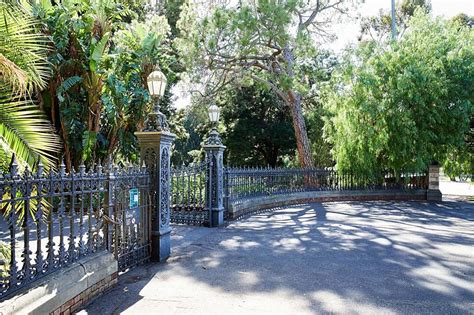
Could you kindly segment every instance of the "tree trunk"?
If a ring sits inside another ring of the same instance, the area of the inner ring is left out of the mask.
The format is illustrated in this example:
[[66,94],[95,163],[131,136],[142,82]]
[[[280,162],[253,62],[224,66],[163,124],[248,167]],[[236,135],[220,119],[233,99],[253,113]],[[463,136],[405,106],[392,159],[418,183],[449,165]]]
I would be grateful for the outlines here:
[[[290,90],[287,94],[286,102],[290,109],[297,145],[298,156],[301,168],[310,168],[314,167],[310,142],[308,136],[304,118],[303,115],[301,103],[301,96],[295,91]],[[283,51],[284,56],[287,66],[287,75],[294,78],[293,64],[294,66],[294,55],[288,44]]]
[[308,136],[305,122],[302,111],[301,102],[301,98],[295,91],[289,91],[288,94],[288,105],[290,109],[295,135],[297,145],[297,149],[300,166],[304,168],[310,168],[314,167],[314,164],[312,156],[311,147]]

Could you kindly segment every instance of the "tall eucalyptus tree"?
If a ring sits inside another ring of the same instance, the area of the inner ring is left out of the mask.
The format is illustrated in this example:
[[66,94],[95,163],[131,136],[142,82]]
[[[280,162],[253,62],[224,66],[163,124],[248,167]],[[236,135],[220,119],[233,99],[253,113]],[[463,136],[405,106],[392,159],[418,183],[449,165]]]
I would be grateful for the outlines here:
[[215,7],[210,15],[201,14],[191,2],[185,2],[178,25],[181,34],[176,43],[188,67],[190,73],[198,80],[202,79],[203,73],[210,72],[210,80],[211,84],[206,93],[211,95],[233,81],[243,85],[248,85],[255,81],[268,85],[287,105],[291,114],[297,145],[298,158],[302,167],[313,167],[311,147],[303,114],[302,96],[308,88],[305,78],[298,65],[298,61],[314,51],[315,38],[331,38],[329,29],[339,16],[346,13],[349,7],[348,1],[338,0],[315,0],[309,1],[283,0],[277,1],[271,0],[241,1],[235,6],[224,5]]

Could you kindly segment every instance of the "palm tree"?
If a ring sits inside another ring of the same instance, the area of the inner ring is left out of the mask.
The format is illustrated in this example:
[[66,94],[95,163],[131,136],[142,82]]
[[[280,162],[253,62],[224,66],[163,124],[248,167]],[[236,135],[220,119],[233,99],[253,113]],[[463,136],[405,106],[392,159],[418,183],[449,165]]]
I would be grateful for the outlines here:
[[33,100],[35,95],[46,86],[50,71],[47,60],[48,44],[47,37],[37,32],[37,22],[26,10],[18,5],[2,1],[0,5],[0,162],[0,168],[4,168],[11,155],[15,154],[20,163],[31,167],[39,158],[46,165],[53,166],[55,161],[54,154],[60,147],[60,143],[51,126]]

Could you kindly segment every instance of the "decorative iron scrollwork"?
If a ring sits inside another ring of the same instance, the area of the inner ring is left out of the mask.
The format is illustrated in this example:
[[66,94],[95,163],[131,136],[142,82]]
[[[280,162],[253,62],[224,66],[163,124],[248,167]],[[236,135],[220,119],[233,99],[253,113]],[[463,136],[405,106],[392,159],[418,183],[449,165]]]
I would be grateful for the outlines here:
[[205,144],[208,145],[222,145],[222,142],[219,134],[215,127],[213,128],[209,134],[209,137],[206,139]]
[[169,225],[170,215],[169,210],[170,212],[169,197],[169,187],[170,183],[169,181],[170,177],[169,168],[169,149],[166,147],[162,149],[160,168],[161,166],[160,187],[161,192],[160,199],[160,226],[163,227]]
[[148,115],[145,121],[145,126],[143,130],[144,131],[152,132],[163,131],[169,131],[169,126],[166,117],[160,110],[158,103],[158,101],[155,101],[155,105],[152,111]]
[[[22,209],[23,215],[14,210],[0,216],[0,224],[6,230],[0,244],[4,258],[0,257],[0,299],[4,299],[44,276],[61,270],[81,258],[100,251],[111,250],[118,259],[121,270],[145,261],[150,257],[150,233],[146,230],[151,224],[149,215],[150,201],[150,175],[144,167],[134,166],[122,167],[114,166],[112,162],[105,168],[101,165],[87,170],[83,164],[79,166],[79,172],[72,170],[67,172],[64,163],[60,165],[58,173],[51,170],[45,171],[40,163],[35,171],[27,169],[20,173],[15,159],[12,160],[9,173],[0,173],[0,209]],[[131,187],[139,191],[139,206],[131,209],[129,197]],[[157,152],[151,150],[147,154],[153,162],[148,165],[156,167]]]
[[218,176],[218,183],[217,188],[218,186],[217,193],[218,205],[220,208],[223,204],[223,182],[224,178],[223,169],[223,155],[222,153],[218,155],[218,163],[217,172],[219,173]]
[[216,153],[213,152],[211,157],[213,169],[211,173],[212,175],[211,184],[212,182],[211,189],[211,208],[218,207],[218,202],[217,204],[218,198],[218,182],[220,175],[219,177],[218,167],[219,167],[217,158]]

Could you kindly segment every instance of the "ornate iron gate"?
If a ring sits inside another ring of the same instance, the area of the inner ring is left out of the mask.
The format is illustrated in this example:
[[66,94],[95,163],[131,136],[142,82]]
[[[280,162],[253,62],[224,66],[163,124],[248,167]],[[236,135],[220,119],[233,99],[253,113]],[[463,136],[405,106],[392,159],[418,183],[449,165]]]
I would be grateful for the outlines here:
[[147,261],[150,259],[150,227],[151,223],[150,212],[150,177],[145,168],[129,167],[129,169],[121,172],[115,169],[109,183],[109,191],[113,191],[113,195],[109,200],[109,206],[113,208],[113,217],[108,219],[113,223],[112,236],[110,237],[112,244],[111,248],[118,261],[119,270],[123,271],[129,268]]
[[181,224],[200,225],[209,226],[209,211],[210,207],[206,204],[206,193],[209,183],[207,179],[210,161],[205,161],[198,164],[192,164],[188,166],[184,166],[177,168],[172,168],[171,173],[171,222]]

